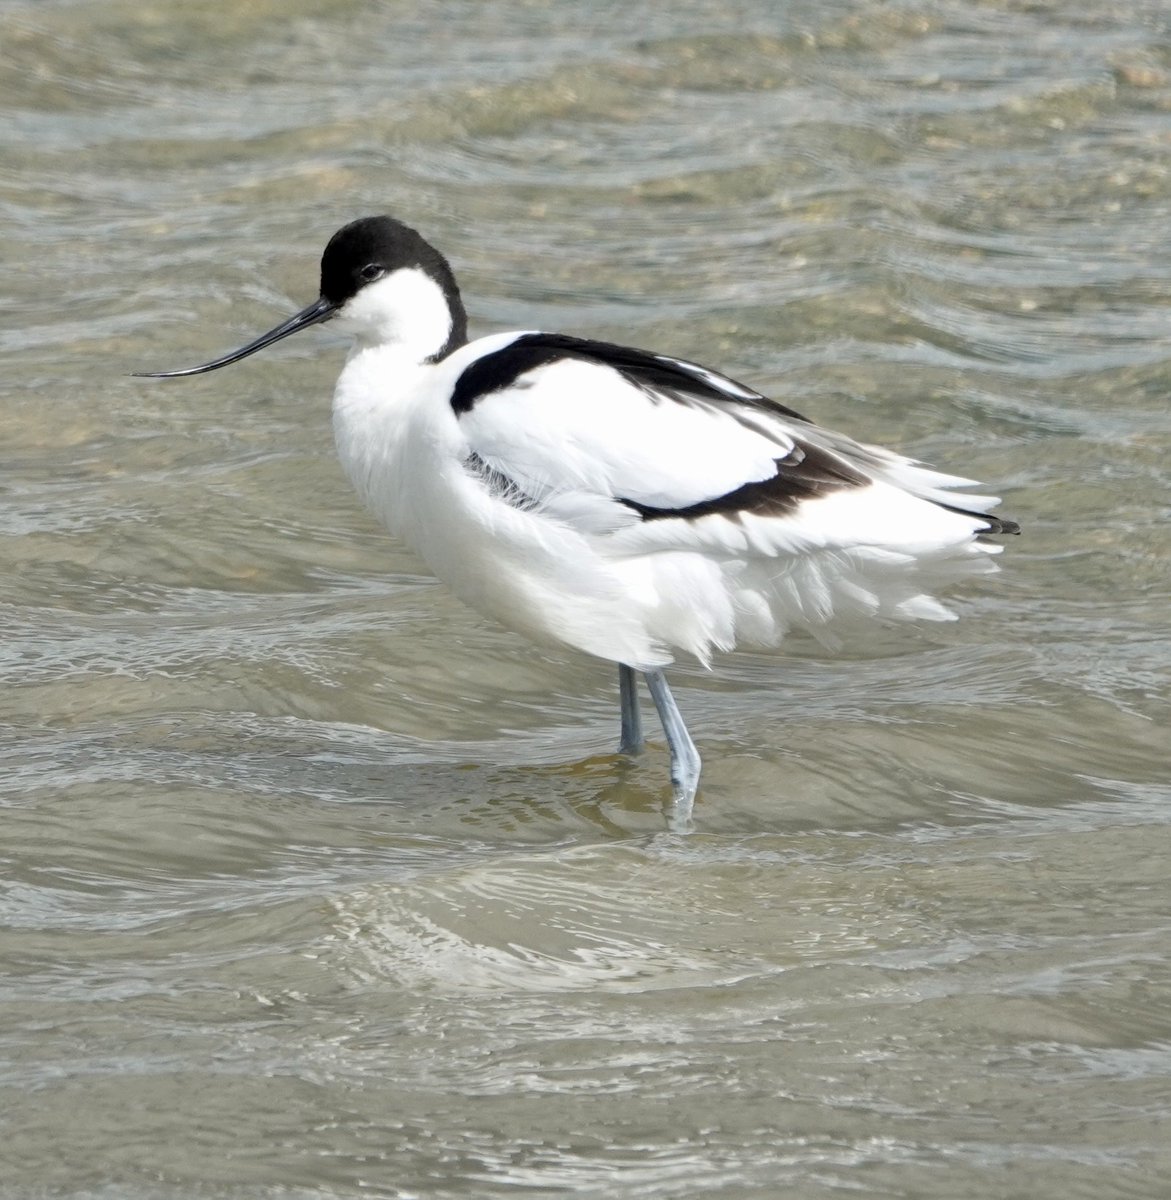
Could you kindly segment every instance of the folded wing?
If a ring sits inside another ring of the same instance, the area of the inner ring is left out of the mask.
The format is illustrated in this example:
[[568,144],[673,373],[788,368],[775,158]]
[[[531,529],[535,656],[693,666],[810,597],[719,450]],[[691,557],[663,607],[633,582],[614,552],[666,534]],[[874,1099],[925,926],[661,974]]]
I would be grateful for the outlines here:
[[1012,523],[987,515],[997,499],[953,491],[974,482],[929,470],[905,458],[815,426],[793,410],[697,364],[613,344],[531,332],[475,360],[458,379],[451,401],[469,445],[468,468],[505,502],[538,509],[591,533],[613,533],[630,552],[726,543],[728,550],[773,554],[858,541],[892,545],[1016,530]]

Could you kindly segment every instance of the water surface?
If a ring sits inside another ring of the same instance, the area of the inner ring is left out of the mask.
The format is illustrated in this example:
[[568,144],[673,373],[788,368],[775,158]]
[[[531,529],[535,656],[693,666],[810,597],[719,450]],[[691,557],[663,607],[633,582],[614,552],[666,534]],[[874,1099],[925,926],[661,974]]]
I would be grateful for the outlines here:
[[[1169,756],[1171,25],[1163,2],[698,3],[403,2],[2,0],[0,21],[3,490],[0,494],[0,1195],[101,1198],[599,1197],[1163,1197],[1171,1174],[1171,925]],[[221,374],[162,385],[127,374],[203,361],[261,332],[314,297],[321,245],[344,220],[382,210],[415,223],[452,257],[478,332],[530,326],[619,339],[708,362],[826,423],[991,483],[1024,526],[997,575],[963,591],[956,625],[874,632],[836,655],[796,641],[784,656],[731,655],[710,672],[682,663],[671,676],[706,763],[693,837],[665,832],[665,750],[617,758],[617,683],[606,665],[538,652],[461,607],[359,509],[333,457],[327,404],[344,346],[319,330]]]

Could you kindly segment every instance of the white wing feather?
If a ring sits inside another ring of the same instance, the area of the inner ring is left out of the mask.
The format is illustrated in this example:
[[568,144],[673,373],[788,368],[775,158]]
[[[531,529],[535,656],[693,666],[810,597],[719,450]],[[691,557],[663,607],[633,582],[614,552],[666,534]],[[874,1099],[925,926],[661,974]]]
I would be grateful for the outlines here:
[[746,426],[727,412],[650,395],[609,366],[578,359],[561,359],[528,373],[510,387],[483,396],[459,421],[472,450],[494,469],[514,480],[520,488],[540,502],[578,491],[609,500],[625,499],[656,508],[682,508],[729,493],[746,483],[766,480],[776,473],[775,461],[793,451],[794,439],[779,425],[765,433]]

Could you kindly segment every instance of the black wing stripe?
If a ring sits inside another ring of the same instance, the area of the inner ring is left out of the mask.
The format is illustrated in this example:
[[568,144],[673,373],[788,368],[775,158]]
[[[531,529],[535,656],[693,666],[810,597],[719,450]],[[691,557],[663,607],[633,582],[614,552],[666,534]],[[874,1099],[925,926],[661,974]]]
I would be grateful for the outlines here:
[[673,518],[692,519],[714,514],[735,518],[744,513],[772,517],[783,516],[793,512],[802,501],[819,498],[840,490],[868,486],[872,480],[839,458],[819,448],[799,442],[788,456],[776,460],[777,473],[766,480],[747,483],[721,496],[679,508],[659,508],[628,499],[619,500],[647,521]]
[[682,403],[715,402],[765,410],[773,414],[808,423],[800,414],[731,380],[726,390],[718,385],[722,377],[700,367],[638,349],[605,342],[559,334],[530,333],[472,363],[461,373],[452,391],[451,404],[457,416],[469,412],[482,397],[513,386],[522,375],[560,359],[573,359],[610,366],[630,382],[655,400],[665,397]]

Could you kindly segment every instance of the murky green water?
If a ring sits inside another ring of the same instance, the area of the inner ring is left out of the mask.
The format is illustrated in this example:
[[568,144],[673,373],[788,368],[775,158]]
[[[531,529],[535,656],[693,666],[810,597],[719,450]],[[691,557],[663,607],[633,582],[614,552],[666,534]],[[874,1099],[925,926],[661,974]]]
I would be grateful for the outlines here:
[[[1165,1197],[1171,1187],[1171,687],[1171,236],[1171,14],[1161,0],[579,4],[543,2],[0,0],[0,423],[0,1194],[7,1198],[662,1197]],[[1027,530],[1003,555],[1004,573],[964,592],[956,626],[876,632],[834,658],[806,643],[672,676],[706,762],[694,837],[664,832],[666,758],[660,745],[632,764],[616,758],[616,683],[608,666],[542,655],[460,607],[359,510],[332,456],[327,401],[343,347],[323,331],[209,378],[159,386],[126,373],[196,362],[239,344],[314,297],[320,246],[344,220],[386,209],[418,225],[453,257],[478,331],[535,326],[626,340],[707,361],[830,424],[992,483]]]

